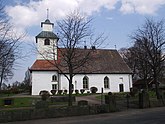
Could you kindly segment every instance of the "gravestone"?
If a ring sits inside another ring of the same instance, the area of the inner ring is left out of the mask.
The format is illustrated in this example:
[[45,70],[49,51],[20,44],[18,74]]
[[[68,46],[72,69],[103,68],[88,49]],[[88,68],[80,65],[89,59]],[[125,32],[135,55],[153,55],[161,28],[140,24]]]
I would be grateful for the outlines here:
[[5,98],[4,101],[4,105],[6,106],[15,104],[14,103],[14,99],[12,98]]
[[108,93],[108,95],[105,95],[105,104],[108,104],[109,106],[109,110],[112,111],[116,111],[117,110],[116,106],[116,102],[115,95],[111,94],[113,93]]
[[88,101],[84,100],[80,100],[79,102],[78,100],[78,106],[84,106],[88,105]]
[[143,108],[141,109],[146,108],[150,107],[149,96],[149,95],[146,91],[142,90],[143,91],[139,92],[139,108]]

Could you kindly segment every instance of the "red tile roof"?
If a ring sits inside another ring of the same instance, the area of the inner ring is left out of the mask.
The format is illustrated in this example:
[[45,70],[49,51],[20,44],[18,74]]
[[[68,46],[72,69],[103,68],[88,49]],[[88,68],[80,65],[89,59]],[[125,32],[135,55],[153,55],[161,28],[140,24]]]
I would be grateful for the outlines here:
[[40,60],[36,60],[30,69],[31,70],[58,70],[54,65],[49,62],[53,62],[52,63],[55,61]]
[[[77,73],[123,73],[127,74],[128,73],[132,73],[130,69],[127,65],[123,60],[119,53],[118,54],[117,50],[98,49],[97,49],[95,49],[95,50],[91,52],[91,59],[88,63],[88,64],[85,68],[81,67],[78,69]],[[54,63],[54,61],[40,60],[36,60],[32,66],[31,69],[31,71],[51,71],[58,70],[52,63]],[[85,51],[90,50],[92,49],[78,49],[82,52],[80,53],[85,53]],[[60,67],[61,70],[63,70],[63,72],[68,73],[67,69],[63,67],[64,68]],[[62,57],[60,57],[60,62],[63,62]],[[61,50],[65,50],[67,49],[63,49]]]

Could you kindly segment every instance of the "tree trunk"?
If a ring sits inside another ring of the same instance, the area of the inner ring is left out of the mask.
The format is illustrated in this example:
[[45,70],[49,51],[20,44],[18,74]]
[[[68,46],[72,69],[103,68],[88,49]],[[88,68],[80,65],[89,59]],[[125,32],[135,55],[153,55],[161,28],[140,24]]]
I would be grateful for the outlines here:
[[0,83],[0,89],[1,91],[2,84],[1,80]]
[[146,90],[148,93],[148,85],[147,78],[144,78],[145,86],[146,86]]
[[154,74],[154,78],[155,88],[157,99],[160,99],[159,88],[157,79],[157,75],[155,71]]
[[2,88],[3,76],[3,71],[4,73],[3,69],[1,74],[0,81],[0,91]]
[[159,89],[158,84],[158,82],[157,81],[155,85],[156,91],[157,100],[158,99],[160,99]]
[[72,106],[72,76],[70,76],[69,85],[69,95],[68,102],[68,106]]
[[3,77],[1,77],[0,82],[0,91],[2,89],[2,85]]

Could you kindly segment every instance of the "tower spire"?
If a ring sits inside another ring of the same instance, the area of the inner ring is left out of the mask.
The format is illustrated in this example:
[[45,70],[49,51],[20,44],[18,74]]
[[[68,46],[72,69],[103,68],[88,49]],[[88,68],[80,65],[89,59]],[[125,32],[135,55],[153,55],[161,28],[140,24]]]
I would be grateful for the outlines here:
[[49,19],[49,9],[47,7],[47,19]]
[[115,49],[117,49],[117,47],[118,46],[114,45]]

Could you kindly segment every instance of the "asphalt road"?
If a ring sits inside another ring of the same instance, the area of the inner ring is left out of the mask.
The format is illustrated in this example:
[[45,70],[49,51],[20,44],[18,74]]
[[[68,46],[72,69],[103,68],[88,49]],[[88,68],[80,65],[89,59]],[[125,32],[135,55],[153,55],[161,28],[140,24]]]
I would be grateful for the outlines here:
[[161,108],[143,109],[137,109],[129,110],[121,112],[110,113],[94,115],[82,116],[59,118],[47,119],[33,120],[17,122],[13,122],[5,123],[6,124],[165,124],[165,107],[159,107]]

